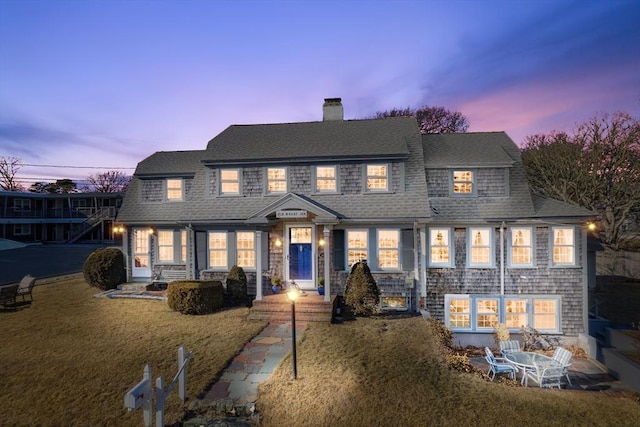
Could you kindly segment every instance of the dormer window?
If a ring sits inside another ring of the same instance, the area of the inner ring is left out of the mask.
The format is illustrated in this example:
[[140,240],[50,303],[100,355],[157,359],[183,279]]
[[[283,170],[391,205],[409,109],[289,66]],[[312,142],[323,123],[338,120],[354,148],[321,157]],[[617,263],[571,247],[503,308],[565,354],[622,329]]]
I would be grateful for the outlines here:
[[336,166],[332,165],[333,166],[316,166],[315,171],[315,191],[319,193],[335,193],[337,190],[337,177]]
[[474,179],[474,175],[473,171],[467,170],[453,170],[453,195],[472,195],[474,192],[474,188],[473,184]]
[[287,193],[287,172],[286,168],[282,167],[283,168],[267,168],[267,194],[282,193]]
[[182,201],[184,196],[183,191],[183,179],[166,179],[166,200],[171,201]]
[[387,164],[366,165],[366,174],[367,192],[381,192],[388,191],[388,173],[389,169]]
[[239,169],[220,169],[220,195],[238,195],[240,192],[240,173]]

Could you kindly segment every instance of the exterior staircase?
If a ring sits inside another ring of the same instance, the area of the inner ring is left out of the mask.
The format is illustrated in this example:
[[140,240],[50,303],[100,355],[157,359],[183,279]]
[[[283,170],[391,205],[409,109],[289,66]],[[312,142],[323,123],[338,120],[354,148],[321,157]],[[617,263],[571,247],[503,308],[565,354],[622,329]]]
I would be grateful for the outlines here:
[[[337,296],[332,296],[329,302],[324,301],[324,296],[321,296],[314,292],[305,292],[296,299],[295,305],[296,321],[319,322],[331,322],[333,318],[333,314],[338,304],[338,300]],[[270,295],[264,296],[262,300],[253,300],[249,315],[249,319],[254,320],[262,320],[273,322],[287,321],[291,320],[291,314],[292,310],[290,301],[285,293]]]

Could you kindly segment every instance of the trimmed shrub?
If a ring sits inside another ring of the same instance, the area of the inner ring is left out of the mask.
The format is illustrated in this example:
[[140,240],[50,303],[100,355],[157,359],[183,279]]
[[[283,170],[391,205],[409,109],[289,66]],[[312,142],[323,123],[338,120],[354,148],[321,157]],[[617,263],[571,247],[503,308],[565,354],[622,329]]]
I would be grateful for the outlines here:
[[243,300],[247,298],[247,278],[243,268],[236,265],[234,265],[231,269],[227,277],[226,284],[228,293],[232,299],[237,300]]
[[126,281],[125,261],[123,253],[117,248],[106,248],[102,249],[97,249],[88,256],[83,266],[83,272],[84,280],[90,285],[105,290],[115,289],[118,285]]
[[167,301],[170,308],[183,314],[197,315],[210,313],[218,309],[223,307],[223,287],[221,281],[215,280],[213,281],[174,281],[169,284],[167,290]]
[[368,316],[373,314],[378,310],[378,306],[380,299],[380,292],[367,264],[366,261],[361,261],[354,264],[348,277],[345,288],[345,304],[351,306],[355,315]]

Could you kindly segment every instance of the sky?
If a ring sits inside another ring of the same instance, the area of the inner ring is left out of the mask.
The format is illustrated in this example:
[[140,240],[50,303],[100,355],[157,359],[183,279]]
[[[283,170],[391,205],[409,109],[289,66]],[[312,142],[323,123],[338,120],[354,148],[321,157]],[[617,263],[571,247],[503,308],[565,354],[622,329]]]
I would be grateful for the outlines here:
[[80,183],[88,176],[115,169],[131,175],[137,163],[157,151],[204,150],[208,141],[230,125],[321,121],[323,98],[342,98],[345,119],[359,119],[396,107],[440,106],[463,113],[470,123],[469,131],[505,131],[519,146],[528,135],[571,130],[596,115],[624,111],[640,119],[640,0],[322,0],[0,0],[0,156],[21,159],[17,176],[27,187],[34,182],[70,178]]

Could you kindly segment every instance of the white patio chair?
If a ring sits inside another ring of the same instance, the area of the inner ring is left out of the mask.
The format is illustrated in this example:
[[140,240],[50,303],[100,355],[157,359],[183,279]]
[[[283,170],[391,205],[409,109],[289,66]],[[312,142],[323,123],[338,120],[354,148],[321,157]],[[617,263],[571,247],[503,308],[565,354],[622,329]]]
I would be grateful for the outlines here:
[[571,360],[573,356],[571,352],[561,347],[557,347],[552,357],[558,364],[562,366],[563,370],[563,376],[566,377],[569,384],[572,385],[568,372],[568,368],[571,364]]
[[486,354],[485,359],[489,365],[489,369],[487,375],[493,380],[497,374],[501,374],[505,373],[509,374],[509,378],[515,379],[517,370],[516,367],[508,363],[502,358],[496,358],[491,350],[487,347],[485,347],[485,352]]
[[521,348],[519,341],[515,340],[510,340],[508,341],[500,341],[499,344],[501,353],[503,357],[508,353],[518,352],[522,351]]
[[561,366],[554,362],[550,363],[547,362],[543,363],[534,363],[535,370],[527,371],[527,375],[538,383],[540,388],[550,388],[557,387],[561,390],[561,380],[564,374],[562,366]]

